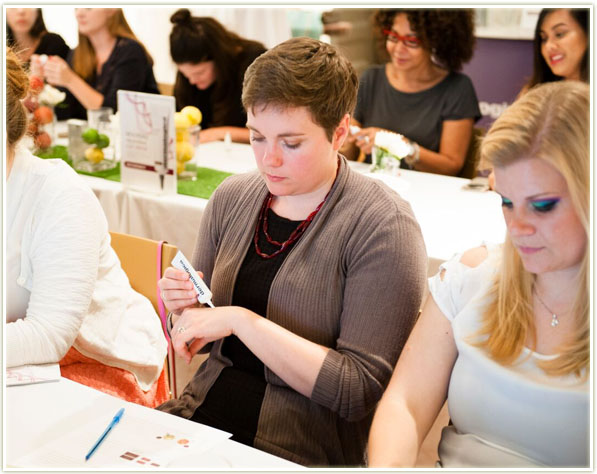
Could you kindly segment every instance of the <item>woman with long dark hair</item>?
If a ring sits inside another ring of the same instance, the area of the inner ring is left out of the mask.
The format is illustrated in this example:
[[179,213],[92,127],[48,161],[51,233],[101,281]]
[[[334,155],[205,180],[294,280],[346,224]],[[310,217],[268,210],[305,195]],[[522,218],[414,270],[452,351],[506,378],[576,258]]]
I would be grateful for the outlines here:
[[540,13],[535,30],[534,39],[534,61],[533,76],[525,87],[525,91],[540,83],[571,79],[589,82],[589,9],[543,9]]
[[21,62],[26,67],[33,55],[56,55],[66,59],[70,50],[68,46],[60,35],[48,32],[40,8],[6,8],[6,31],[7,45],[11,46]]
[[170,54],[178,69],[174,90],[178,110],[187,105],[193,105],[201,110],[203,118],[202,123],[201,142],[222,140],[228,132],[233,141],[249,143],[249,131],[245,126],[247,118],[241,102],[242,84],[245,71],[255,58],[267,50],[261,43],[243,38],[225,28],[215,19],[208,17],[193,17],[188,9],[180,9],[171,16],[171,21],[174,25],[170,37]]

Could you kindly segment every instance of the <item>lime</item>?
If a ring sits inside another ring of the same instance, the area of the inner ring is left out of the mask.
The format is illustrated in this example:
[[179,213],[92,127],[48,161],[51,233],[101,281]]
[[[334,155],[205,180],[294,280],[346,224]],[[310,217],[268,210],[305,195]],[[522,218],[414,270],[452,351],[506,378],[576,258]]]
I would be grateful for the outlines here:
[[99,149],[107,147],[110,143],[110,140],[108,136],[104,134],[99,134],[97,138],[96,145]]
[[98,138],[98,134],[99,135],[97,130],[93,128],[88,128],[83,132],[81,136],[84,141],[89,144],[93,144],[97,142]]

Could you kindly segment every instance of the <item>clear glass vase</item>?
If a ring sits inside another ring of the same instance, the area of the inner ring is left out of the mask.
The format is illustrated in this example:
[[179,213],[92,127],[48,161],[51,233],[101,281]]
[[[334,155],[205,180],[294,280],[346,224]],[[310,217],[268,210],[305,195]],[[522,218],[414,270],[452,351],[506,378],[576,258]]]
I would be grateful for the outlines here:
[[115,149],[115,134],[112,125],[113,110],[109,107],[102,107],[98,109],[87,110],[87,127],[83,132],[81,137],[84,144],[82,155],[76,160],[73,163],[74,168],[79,171],[90,172],[95,172],[113,169],[117,164]]

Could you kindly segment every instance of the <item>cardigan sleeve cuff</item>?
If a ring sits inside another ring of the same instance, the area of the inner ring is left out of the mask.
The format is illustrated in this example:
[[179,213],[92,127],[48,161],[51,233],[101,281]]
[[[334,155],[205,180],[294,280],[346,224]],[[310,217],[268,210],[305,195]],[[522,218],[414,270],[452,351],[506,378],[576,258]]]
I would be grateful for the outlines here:
[[339,388],[338,385],[338,375],[341,371],[343,361],[341,354],[334,350],[329,350],[324,360],[314,386],[311,398],[315,402],[328,407],[335,411],[340,407],[334,405],[339,404],[338,395]]
[[172,317],[172,312],[169,312],[167,317],[167,321],[166,328],[168,336],[171,340],[172,337],[171,334],[172,326],[173,328]]

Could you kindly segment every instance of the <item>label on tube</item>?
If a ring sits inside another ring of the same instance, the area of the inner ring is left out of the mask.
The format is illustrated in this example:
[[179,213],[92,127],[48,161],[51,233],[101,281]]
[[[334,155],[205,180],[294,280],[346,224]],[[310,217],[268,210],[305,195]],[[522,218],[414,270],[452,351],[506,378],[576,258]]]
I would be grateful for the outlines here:
[[211,300],[212,298],[212,293],[204,282],[193,268],[190,263],[181,251],[179,250],[172,261],[172,265],[176,268],[184,271],[188,273],[190,277],[190,280],[193,284],[198,294],[197,298],[200,304],[208,304],[212,309],[214,306]]

